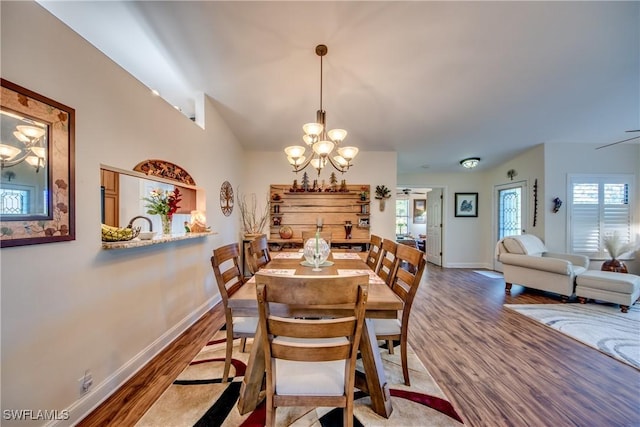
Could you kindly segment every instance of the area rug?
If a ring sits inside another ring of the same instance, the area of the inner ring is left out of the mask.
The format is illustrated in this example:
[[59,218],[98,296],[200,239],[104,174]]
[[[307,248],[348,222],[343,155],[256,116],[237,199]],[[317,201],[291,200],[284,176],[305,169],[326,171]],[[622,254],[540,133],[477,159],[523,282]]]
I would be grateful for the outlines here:
[[[251,340],[247,340],[246,353],[239,350],[240,339],[235,341],[230,375],[235,375],[229,383],[221,384],[221,378],[224,365],[225,332],[220,330],[137,423],[136,427],[183,426],[264,426],[266,413],[264,402],[252,413],[240,415],[237,408],[238,397],[249,354]],[[413,351],[408,351],[411,387],[404,386],[398,347],[392,356],[383,348],[381,354],[392,397],[393,412],[387,420],[371,411],[369,397],[358,391],[355,395],[354,426],[409,426],[438,427],[463,426],[462,421]],[[319,427],[342,425],[342,408],[279,408],[276,412],[277,426]]]
[[490,278],[497,278],[501,279],[504,278],[503,274],[499,272],[492,271],[486,270],[474,270],[474,272]]
[[602,352],[628,364],[640,370],[640,308],[636,305],[630,307],[628,313],[621,313],[618,305],[594,303],[585,304],[572,303],[568,304],[533,304],[527,305],[505,304],[505,307],[536,320]]

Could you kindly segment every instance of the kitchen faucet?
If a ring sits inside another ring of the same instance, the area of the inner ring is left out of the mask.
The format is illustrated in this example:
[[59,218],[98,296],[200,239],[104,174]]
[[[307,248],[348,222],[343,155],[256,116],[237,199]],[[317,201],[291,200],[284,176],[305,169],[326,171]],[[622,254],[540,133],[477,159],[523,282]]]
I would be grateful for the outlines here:
[[149,217],[143,216],[134,216],[129,222],[127,226],[127,228],[132,228],[133,222],[137,219],[145,219],[149,224],[149,231],[151,232],[153,231],[152,227],[153,228],[152,222]]

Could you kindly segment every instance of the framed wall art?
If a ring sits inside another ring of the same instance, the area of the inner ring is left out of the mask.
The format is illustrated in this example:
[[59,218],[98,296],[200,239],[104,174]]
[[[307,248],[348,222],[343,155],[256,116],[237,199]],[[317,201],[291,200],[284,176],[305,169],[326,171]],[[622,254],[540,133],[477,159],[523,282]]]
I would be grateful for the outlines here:
[[455,217],[478,217],[478,193],[455,193]]
[[413,224],[426,224],[426,199],[413,199]]
[[1,167],[0,180],[0,247],[7,247],[75,240],[75,167],[74,148],[75,110],[4,79],[0,79],[0,127],[1,131],[0,156]]

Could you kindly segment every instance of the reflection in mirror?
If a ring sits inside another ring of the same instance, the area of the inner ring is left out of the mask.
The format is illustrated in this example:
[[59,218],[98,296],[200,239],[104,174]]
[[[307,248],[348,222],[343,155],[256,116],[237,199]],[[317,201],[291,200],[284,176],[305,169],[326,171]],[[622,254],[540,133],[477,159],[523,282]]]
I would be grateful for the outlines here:
[[25,216],[49,217],[48,191],[49,187],[48,149],[49,143],[49,129],[47,124],[3,108],[0,112],[0,165],[1,169],[0,178],[0,213],[4,220],[21,219]]

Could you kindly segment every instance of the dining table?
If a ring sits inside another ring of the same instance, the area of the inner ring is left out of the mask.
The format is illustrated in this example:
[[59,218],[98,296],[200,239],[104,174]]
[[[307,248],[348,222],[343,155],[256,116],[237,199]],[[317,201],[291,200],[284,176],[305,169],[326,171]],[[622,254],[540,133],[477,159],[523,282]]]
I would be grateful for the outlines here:
[[[369,275],[369,284],[364,326],[359,347],[364,372],[356,374],[356,387],[370,395],[372,411],[388,419],[393,410],[390,393],[379,350],[372,319],[377,318],[396,318],[403,305],[402,301],[364,261],[358,253],[354,252],[334,250],[318,272],[306,262],[301,251],[281,252],[272,253],[272,260],[259,271],[271,274],[294,275],[344,275],[365,273]],[[253,411],[264,398],[262,390],[265,367],[265,359],[260,327],[256,332],[241,387],[238,408],[240,415]],[[228,299],[228,304],[235,316],[258,316],[258,312],[255,277],[252,277]]]

